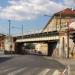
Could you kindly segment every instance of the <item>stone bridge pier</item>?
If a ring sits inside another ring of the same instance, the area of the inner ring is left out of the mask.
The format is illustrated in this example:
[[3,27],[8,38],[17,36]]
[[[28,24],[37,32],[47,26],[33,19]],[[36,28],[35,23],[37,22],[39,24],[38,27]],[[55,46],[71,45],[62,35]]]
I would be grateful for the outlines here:
[[56,49],[57,43],[57,41],[52,41],[54,42],[48,42],[48,56],[57,56],[58,54],[57,47]]

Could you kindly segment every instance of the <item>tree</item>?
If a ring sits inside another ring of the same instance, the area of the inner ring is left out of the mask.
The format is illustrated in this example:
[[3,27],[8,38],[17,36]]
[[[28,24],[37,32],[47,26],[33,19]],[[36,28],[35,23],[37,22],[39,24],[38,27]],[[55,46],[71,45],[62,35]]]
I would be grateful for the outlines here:
[[27,43],[25,47],[27,49],[35,49],[35,45],[32,43]]

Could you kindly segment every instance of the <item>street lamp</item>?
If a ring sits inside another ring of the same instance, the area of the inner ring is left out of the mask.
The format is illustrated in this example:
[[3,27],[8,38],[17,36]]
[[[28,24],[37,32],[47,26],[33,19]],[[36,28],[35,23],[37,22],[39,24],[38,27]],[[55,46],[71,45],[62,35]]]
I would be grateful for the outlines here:
[[23,23],[22,25],[22,40],[23,38]]
[[[54,15],[54,19],[56,19],[56,21],[55,28],[53,25],[52,30],[54,28],[57,32],[57,20],[56,15]],[[60,22],[60,29],[61,27],[61,12],[60,14],[60,18],[59,16]],[[46,16],[51,17],[53,16],[47,15],[43,15]],[[47,30],[48,31],[50,27],[48,27]]]
[[[51,17],[53,16],[51,16],[46,14],[43,16]],[[49,28],[51,27],[47,27],[47,34],[49,32]]]

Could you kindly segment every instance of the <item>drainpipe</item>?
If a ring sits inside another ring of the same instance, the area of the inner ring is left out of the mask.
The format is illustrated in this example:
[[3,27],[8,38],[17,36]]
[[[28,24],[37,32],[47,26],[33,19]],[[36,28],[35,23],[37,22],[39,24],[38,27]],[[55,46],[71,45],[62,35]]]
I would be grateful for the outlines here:
[[68,31],[67,29],[67,52],[68,50],[67,54],[67,58],[69,58],[69,26],[67,22]]

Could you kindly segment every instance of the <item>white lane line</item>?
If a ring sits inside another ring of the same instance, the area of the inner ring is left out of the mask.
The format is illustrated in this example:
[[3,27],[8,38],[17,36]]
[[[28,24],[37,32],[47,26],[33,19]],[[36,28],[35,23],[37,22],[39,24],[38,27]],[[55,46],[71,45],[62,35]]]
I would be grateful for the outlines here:
[[13,71],[7,74],[8,75],[15,75],[21,72],[22,71],[28,69],[24,67],[25,68],[21,68],[15,71]]
[[40,68],[29,68],[29,69],[21,74],[26,75],[36,75],[37,74],[37,70]]
[[0,72],[0,73],[4,73],[14,69],[16,68],[14,67],[6,69],[5,69],[1,71]]
[[53,74],[51,75],[60,75],[61,72],[59,70],[55,70]]
[[51,70],[49,69],[45,69],[38,74],[39,75],[45,75]]

